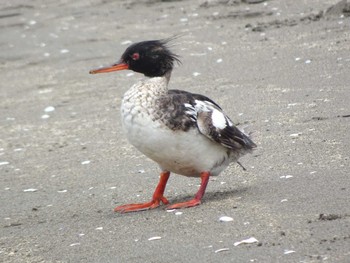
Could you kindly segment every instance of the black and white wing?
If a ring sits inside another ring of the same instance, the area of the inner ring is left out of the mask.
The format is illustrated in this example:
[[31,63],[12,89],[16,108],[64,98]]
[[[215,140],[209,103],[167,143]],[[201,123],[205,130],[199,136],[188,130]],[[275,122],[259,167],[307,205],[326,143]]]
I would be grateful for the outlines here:
[[225,115],[220,107],[213,101],[203,95],[187,93],[182,91],[180,92],[191,98],[186,100],[184,104],[186,114],[195,122],[200,133],[212,140],[224,146],[233,150],[243,149],[249,151],[256,147],[255,143],[245,134],[237,128],[229,118],[229,117]]

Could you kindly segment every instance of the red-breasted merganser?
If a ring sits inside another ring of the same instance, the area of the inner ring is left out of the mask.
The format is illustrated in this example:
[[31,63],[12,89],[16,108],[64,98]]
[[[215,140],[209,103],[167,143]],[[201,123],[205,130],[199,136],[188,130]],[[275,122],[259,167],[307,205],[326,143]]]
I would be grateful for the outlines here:
[[256,146],[252,140],[235,126],[222,110],[220,106],[205,96],[180,90],[168,90],[168,84],[175,61],[180,63],[178,56],[171,51],[167,45],[168,40],[152,40],[133,44],[126,49],[119,62],[108,67],[91,70],[90,74],[110,72],[129,69],[143,74],[148,78],[133,85],[124,95],[121,107],[122,123],[127,137],[130,143],[145,155],[157,163],[161,169],[160,180],[155,190],[151,201],[146,203],[121,205],[115,208],[116,212],[130,212],[150,209],[158,207],[161,203],[168,205],[169,201],[164,197],[165,187],[171,172],[184,176],[201,178],[201,185],[196,195],[192,200],[168,206],[167,209],[176,209],[196,206],[200,204],[210,176],[217,176],[232,162],[238,162],[238,158],[247,153],[251,152]]

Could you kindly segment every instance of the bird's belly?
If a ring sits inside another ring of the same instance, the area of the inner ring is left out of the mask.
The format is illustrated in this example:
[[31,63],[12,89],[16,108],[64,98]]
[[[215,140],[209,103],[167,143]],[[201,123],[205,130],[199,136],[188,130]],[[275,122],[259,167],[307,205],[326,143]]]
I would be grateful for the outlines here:
[[199,176],[202,171],[210,171],[213,175],[217,175],[230,163],[230,151],[224,147],[210,140],[206,137],[199,133],[197,129],[191,129],[185,132],[180,130],[174,131],[169,129],[160,122],[149,120],[147,114],[141,117],[132,117],[124,116],[123,121],[127,137],[131,144],[148,157],[158,163],[161,169],[187,176]]

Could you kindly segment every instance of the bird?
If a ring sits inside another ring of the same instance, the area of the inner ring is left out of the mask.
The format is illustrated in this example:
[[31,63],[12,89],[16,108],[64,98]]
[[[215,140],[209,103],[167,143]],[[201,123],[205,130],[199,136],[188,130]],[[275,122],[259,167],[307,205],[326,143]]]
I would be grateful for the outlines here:
[[[201,204],[210,177],[219,175],[230,163],[235,162],[239,163],[238,159],[247,153],[251,153],[257,146],[248,135],[235,126],[219,105],[211,99],[203,95],[176,89],[168,89],[168,84],[175,64],[181,64],[179,56],[172,51],[169,45],[170,39],[161,39],[159,40],[148,40],[131,44],[125,51],[118,62],[108,66],[91,70],[89,74],[105,73],[123,70],[130,70],[142,74],[146,77],[135,84],[124,94],[121,105],[121,118],[124,131],[128,140],[133,146],[147,157],[157,163],[160,168],[160,175],[159,182],[149,202],[129,204],[118,206],[113,211],[122,213],[133,212],[157,208],[163,203],[168,210],[193,207]],[[191,177],[201,178],[201,184],[193,199],[171,205],[164,193],[167,182],[171,173]]]

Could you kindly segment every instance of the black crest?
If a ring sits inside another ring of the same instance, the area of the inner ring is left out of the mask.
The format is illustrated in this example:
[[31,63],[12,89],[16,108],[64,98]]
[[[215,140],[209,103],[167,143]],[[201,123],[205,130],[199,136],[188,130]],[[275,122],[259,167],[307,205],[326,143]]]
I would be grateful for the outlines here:
[[121,61],[129,65],[129,69],[130,69],[136,72],[142,73],[146,76],[151,77],[157,77],[162,76],[169,72],[173,69],[174,61],[180,63],[178,56],[171,51],[167,45],[170,40],[157,40],[145,41],[136,43],[129,46],[121,57]]

